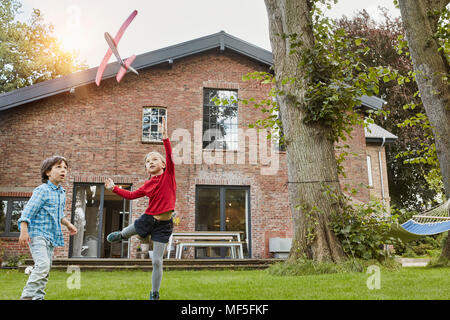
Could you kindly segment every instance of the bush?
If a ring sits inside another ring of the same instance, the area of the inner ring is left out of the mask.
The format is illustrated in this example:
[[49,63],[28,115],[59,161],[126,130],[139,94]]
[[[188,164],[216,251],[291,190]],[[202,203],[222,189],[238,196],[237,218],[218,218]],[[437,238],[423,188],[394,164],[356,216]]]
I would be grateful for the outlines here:
[[17,267],[23,263],[28,257],[29,256],[25,255],[12,254],[10,255],[5,255],[3,258],[3,267],[13,267],[13,268]]
[[375,259],[379,261],[383,260],[389,255],[384,245],[397,244],[397,240],[393,239],[386,239],[386,235],[392,224],[396,221],[397,217],[388,215],[382,204],[379,201],[373,200],[366,204],[346,205],[342,214],[336,214],[332,216],[331,226],[336,235],[342,243],[343,249],[346,254],[353,257],[366,260]]
[[448,232],[444,232],[436,235],[428,236],[424,236],[423,238],[405,243],[399,242],[395,248],[396,254],[405,257],[410,257],[429,256],[433,257],[441,254]]
[[370,265],[378,265],[385,269],[396,271],[401,268],[401,264],[400,264],[390,257],[390,259],[386,259],[381,263],[376,260],[369,260],[355,259],[347,260],[341,263],[321,262],[305,259],[299,259],[294,262],[289,261],[289,260],[283,263],[276,263],[267,268],[265,272],[275,276],[296,276],[315,275],[339,273],[344,273],[365,272]]

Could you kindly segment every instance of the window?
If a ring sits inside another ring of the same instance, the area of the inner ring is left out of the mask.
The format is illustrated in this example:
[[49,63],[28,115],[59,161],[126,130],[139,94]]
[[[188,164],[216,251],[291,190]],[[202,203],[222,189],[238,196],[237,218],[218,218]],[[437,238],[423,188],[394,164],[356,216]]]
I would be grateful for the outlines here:
[[[250,188],[242,186],[205,186],[196,186],[196,212],[195,227],[196,231],[242,231],[241,240],[247,243],[243,246],[244,256],[251,257],[250,247],[251,249],[250,236],[250,205],[249,201],[250,197]],[[231,256],[230,250],[222,248],[196,248],[196,254],[197,258],[223,258]]]
[[0,236],[11,237],[19,236],[19,232],[18,221],[25,206],[29,198],[0,198]]
[[284,152],[285,150],[286,152],[286,147],[284,143],[284,133],[283,128],[281,122],[281,115],[280,110],[274,110],[273,115],[276,116],[275,120],[276,122],[272,128],[272,133],[271,133],[274,143],[275,141],[275,146],[276,150]]
[[371,166],[371,158],[368,154],[367,156],[367,160],[368,176],[368,182],[370,187],[373,187],[372,169]]
[[[116,243],[112,243],[107,242],[106,238],[109,233],[125,228],[130,223],[131,202],[106,189],[103,184],[95,183],[75,183],[73,191],[73,201],[71,221],[78,230],[77,234],[70,237],[69,248],[69,258],[127,258],[129,255],[129,243],[128,239]],[[131,185],[117,185],[125,189],[130,189]]]
[[236,150],[238,149],[238,135],[237,131],[238,127],[238,98],[237,91],[212,89],[204,89],[204,96],[203,123],[203,149],[213,149]]
[[162,118],[167,118],[167,112],[165,108],[159,107],[144,107],[143,110],[142,133],[142,142],[162,142],[162,134],[159,130],[158,123],[162,123]]

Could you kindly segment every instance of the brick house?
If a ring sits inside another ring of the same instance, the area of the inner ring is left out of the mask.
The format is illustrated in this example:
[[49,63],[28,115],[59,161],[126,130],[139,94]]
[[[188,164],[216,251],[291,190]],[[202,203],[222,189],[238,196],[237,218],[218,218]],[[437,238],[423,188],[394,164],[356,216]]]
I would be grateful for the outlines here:
[[[286,154],[274,143],[267,141],[266,133],[248,129],[249,124],[262,117],[261,112],[230,99],[229,104],[217,106],[212,98],[266,99],[269,86],[242,80],[242,75],[256,71],[268,71],[272,63],[272,56],[270,52],[222,32],[140,55],[132,66],[139,71],[139,76],[128,73],[119,85],[114,78],[119,67],[116,62],[109,64],[99,87],[94,84],[97,67],[16,90],[0,96],[0,237],[6,254],[28,253],[28,249],[18,248],[17,220],[24,205],[35,187],[40,184],[39,169],[42,160],[58,153],[69,160],[69,173],[63,185],[67,195],[66,215],[79,229],[79,235],[70,238],[64,227],[65,247],[55,249],[55,257],[135,258],[139,241],[136,237],[112,246],[105,241],[106,234],[125,226],[143,213],[148,202],[147,198],[130,201],[122,199],[104,188],[104,178],[110,177],[124,188],[137,189],[147,178],[144,169],[143,158],[151,150],[164,151],[156,123],[166,116],[176,165],[177,193],[176,213],[179,221],[175,231],[212,230],[239,230],[245,233],[245,256],[253,258],[267,258],[272,256],[269,250],[269,239],[273,237],[289,238],[293,235],[291,214],[288,207]],[[372,195],[389,202],[384,144],[397,138],[379,127],[369,132],[358,126],[350,143],[350,151],[358,153],[345,162],[347,177],[340,182],[357,187],[360,183],[371,186],[362,189],[355,198],[366,202]],[[373,97],[362,97],[361,109],[380,109],[384,101]],[[224,252],[197,249],[197,257],[224,257]]]

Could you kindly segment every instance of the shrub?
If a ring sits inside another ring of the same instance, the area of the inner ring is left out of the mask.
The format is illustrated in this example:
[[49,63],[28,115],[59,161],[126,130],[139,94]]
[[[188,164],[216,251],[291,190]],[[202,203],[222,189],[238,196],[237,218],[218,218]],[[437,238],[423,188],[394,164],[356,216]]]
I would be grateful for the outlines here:
[[392,238],[386,239],[386,235],[389,230],[391,225],[396,221],[397,217],[389,215],[382,204],[378,200],[373,200],[366,203],[353,205],[353,206],[346,204],[343,214],[333,214],[331,222],[331,227],[341,242],[345,253],[350,256],[366,260],[375,259],[380,261],[388,256],[388,252],[385,248],[385,245],[396,244],[398,241]]
[[378,265],[385,269],[396,271],[400,269],[401,265],[392,258],[386,259],[380,264],[380,262],[376,260],[351,259],[340,263],[324,262],[319,262],[302,258],[304,259],[299,259],[293,262],[288,260],[282,263],[276,263],[267,268],[265,272],[275,276],[296,276],[315,275],[339,273],[344,273],[365,272],[370,265]]
[[27,255],[23,255],[13,254],[8,255],[5,254],[4,258],[3,256],[3,266],[6,267],[17,267],[23,263],[27,258],[28,257]]

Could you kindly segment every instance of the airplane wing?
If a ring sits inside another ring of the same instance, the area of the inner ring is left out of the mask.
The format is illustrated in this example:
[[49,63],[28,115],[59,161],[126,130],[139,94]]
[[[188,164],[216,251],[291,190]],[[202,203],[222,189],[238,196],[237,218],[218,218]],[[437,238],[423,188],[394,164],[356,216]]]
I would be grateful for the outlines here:
[[[103,74],[106,68],[108,62],[113,52],[109,47],[100,65],[97,70],[96,78],[95,83],[96,81],[97,86],[99,86],[102,79]],[[134,10],[124,23],[123,23],[121,27],[114,38],[114,43],[116,47],[117,45],[128,26],[132,21],[138,13],[137,10]]]

